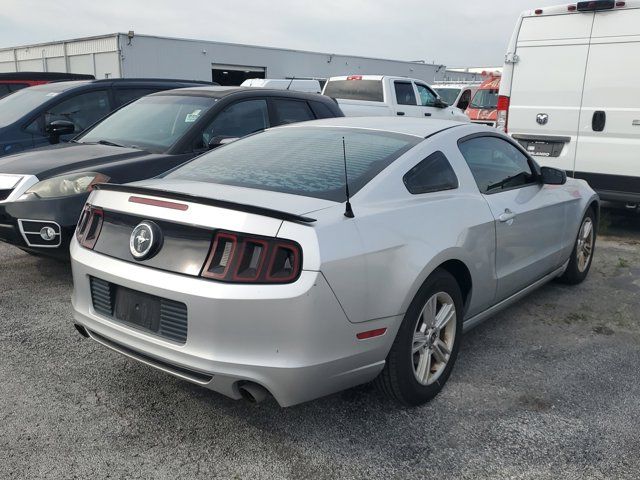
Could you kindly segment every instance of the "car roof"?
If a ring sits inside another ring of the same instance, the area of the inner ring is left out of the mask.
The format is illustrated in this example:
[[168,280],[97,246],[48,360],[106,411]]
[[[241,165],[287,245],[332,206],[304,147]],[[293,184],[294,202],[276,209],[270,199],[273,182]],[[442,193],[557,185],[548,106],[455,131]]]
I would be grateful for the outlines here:
[[384,131],[408,135],[425,138],[444,130],[457,126],[468,125],[468,122],[463,122],[435,119],[425,119],[421,118],[376,116],[377,117],[339,117],[292,124],[277,128],[325,127],[348,128],[353,128]]
[[154,93],[149,96],[164,96],[168,95],[177,96],[195,96],[210,97],[219,99],[228,95],[245,93],[262,96],[279,96],[312,99],[319,101],[334,101],[320,94],[291,90],[275,89],[248,87],[226,86],[196,86],[192,87],[180,88]]
[[61,93],[74,88],[91,85],[101,86],[102,85],[116,86],[120,85],[129,87],[134,86],[166,86],[168,85],[178,87],[182,86],[195,85],[199,83],[205,84],[209,82],[201,82],[189,80],[185,80],[146,78],[137,78],[133,79],[121,78],[116,79],[77,80],[63,81],[58,81],[30,87],[32,89]]

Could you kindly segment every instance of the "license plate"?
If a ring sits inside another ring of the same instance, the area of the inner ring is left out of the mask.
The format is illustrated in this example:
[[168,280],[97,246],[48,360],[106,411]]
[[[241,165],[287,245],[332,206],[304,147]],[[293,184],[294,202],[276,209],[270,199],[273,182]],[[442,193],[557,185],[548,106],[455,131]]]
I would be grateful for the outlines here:
[[530,155],[534,156],[545,157],[557,157],[561,154],[564,144],[565,143],[559,142],[531,141],[525,141],[519,140],[519,141],[527,151]]
[[151,295],[129,289],[124,287],[119,286],[116,288],[115,309],[114,315],[117,319],[157,333],[160,326],[160,298]]

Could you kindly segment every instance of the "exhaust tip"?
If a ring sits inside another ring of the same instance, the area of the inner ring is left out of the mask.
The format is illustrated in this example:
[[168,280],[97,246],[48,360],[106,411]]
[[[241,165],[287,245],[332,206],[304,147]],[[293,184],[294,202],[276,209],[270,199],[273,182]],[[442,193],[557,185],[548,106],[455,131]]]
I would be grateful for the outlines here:
[[85,338],[89,338],[89,335],[85,328],[85,327],[82,326],[76,323],[74,323],[74,326],[78,333]]
[[239,391],[243,399],[247,400],[251,403],[259,403],[263,401],[270,393],[263,387],[255,383],[248,382],[239,386]]

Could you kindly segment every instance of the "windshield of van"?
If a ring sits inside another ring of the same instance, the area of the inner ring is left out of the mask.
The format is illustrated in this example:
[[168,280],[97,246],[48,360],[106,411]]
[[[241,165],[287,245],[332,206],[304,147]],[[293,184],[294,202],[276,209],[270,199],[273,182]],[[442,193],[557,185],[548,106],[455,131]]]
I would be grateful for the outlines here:
[[493,110],[497,108],[498,98],[498,89],[481,89],[476,92],[470,105],[470,108],[477,109],[488,109]]
[[368,101],[383,102],[383,89],[382,80],[361,80],[355,79],[353,80],[330,80],[326,85],[324,95],[337,99],[360,100]]
[[312,197],[340,202],[345,201],[345,178],[343,144],[344,137],[350,194],[355,194],[365,185],[398,157],[423,140],[422,138],[399,134],[350,128],[328,127],[290,127],[275,129],[256,134],[226,145],[201,156],[168,174],[165,178],[170,179],[188,180],[244,187]]
[[160,97],[155,95],[142,98],[127,105],[102,121],[88,132],[76,140],[80,143],[108,143],[128,147],[139,148],[155,152],[164,152],[181,138],[183,134],[209,110],[217,99],[209,97],[165,95]]
[[0,98],[0,127],[11,125],[22,117],[59,94],[57,92],[52,92],[41,89],[35,89],[25,88]]
[[461,90],[460,88],[452,88],[436,87],[434,89],[442,99],[445,102],[449,105],[454,105],[457,98]]

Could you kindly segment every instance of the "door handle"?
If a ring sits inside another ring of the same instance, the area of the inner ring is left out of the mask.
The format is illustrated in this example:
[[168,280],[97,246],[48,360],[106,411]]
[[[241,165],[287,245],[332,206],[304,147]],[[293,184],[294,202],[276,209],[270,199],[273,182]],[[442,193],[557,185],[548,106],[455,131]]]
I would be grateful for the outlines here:
[[400,116],[404,116],[405,114],[405,112],[399,112],[401,111],[397,112],[397,115]]
[[505,223],[511,221],[516,217],[516,213],[512,212],[511,210],[507,208],[498,218],[499,222]]
[[603,111],[597,111],[593,113],[592,122],[592,127],[593,131],[601,132],[604,130],[606,123],[606,113]]
[[430,117],[432,116],[432,114],[427,112],[423,114],[425,115],[423,116]]

